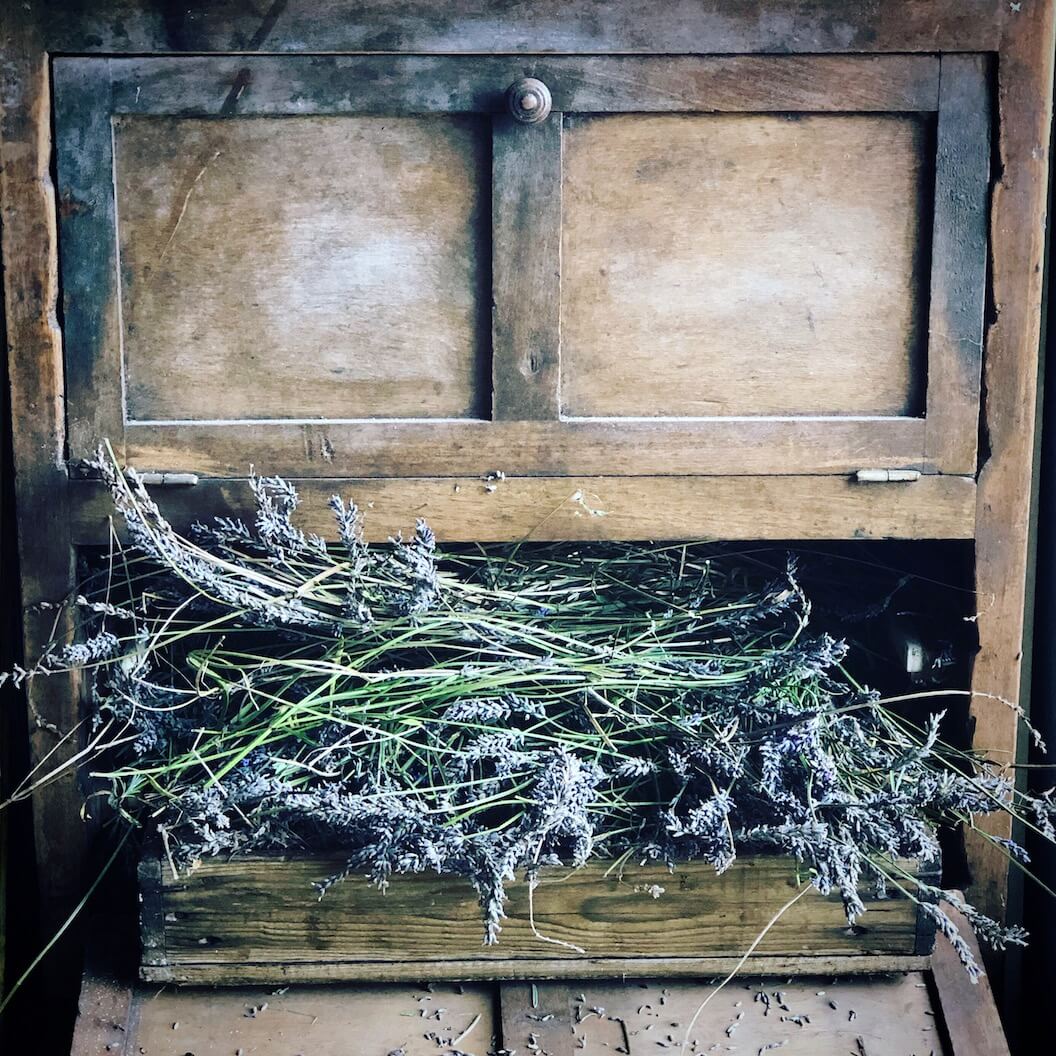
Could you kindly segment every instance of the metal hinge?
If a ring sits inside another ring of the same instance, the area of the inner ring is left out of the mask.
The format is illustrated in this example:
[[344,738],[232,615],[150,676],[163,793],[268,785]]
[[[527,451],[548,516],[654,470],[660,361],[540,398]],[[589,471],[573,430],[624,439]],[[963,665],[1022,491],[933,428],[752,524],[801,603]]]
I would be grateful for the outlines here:
[[193,486],[199,484],[199,478],[197,474],[188,472],[147,471],[149,472],[139,472],[138,476],[142,483],[149,486]]
[[881,483],[898,482],[905,483],[917,481],[921,475],[920,470],[908,469],[859,469],[856,474],[856,482],[861,483]]
[[[183,486],[193,486],[199,484],[199,476],[191,472],[165,471],[142,471],[137,474],[139,479],[146,485],[156,487]],[[69,472],[73,478],[83,480],[98,480],[102,478],[98,469],[90,463],[84,460],[69,463]]]

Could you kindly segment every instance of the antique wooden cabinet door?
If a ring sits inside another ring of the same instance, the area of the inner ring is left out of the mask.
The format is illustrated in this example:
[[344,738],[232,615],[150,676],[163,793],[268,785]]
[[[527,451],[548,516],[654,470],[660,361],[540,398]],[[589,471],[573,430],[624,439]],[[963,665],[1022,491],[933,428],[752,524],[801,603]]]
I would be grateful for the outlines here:
[[990,105],[983,56],[765,57],[278,56],[230,58],[58,58],[54,65],[70,453],[89,458],[104,437],[140,468],[236,477],[252,463],[293,475],[424,476],[717,475],[849,474],[866,467],[965,475],[974,473],[985,287]]

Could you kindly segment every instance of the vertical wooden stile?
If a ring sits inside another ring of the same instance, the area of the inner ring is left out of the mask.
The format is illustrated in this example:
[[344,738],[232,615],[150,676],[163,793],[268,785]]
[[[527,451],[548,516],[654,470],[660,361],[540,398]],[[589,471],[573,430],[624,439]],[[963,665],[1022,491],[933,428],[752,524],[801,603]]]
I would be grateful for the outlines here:
[[527,126],[504,114],[495,118],[493,144],[493,412],[494,420],[553,420],[559,418],[560,336],[561,170],[562,114],[555,112],[542,123]]
[[928,463],[941,465],[944,472],[975,474],[982,359],[983,327],[986,294],[990,108],[986,57],[978,55],[946,55],[941,58],[940,89],[937,136],[928,347],[929,351],[925,453]]
[[116,255],[116,201],[112,192],[114,167],[109,62],[84,59],[54,67],[59,240],[64,247],[63,280],[64,343],[66,374],[68,448],[74,451],[91,452],[104,438],[110,441],[119,458],[124,458],[124,431],[118,266]]

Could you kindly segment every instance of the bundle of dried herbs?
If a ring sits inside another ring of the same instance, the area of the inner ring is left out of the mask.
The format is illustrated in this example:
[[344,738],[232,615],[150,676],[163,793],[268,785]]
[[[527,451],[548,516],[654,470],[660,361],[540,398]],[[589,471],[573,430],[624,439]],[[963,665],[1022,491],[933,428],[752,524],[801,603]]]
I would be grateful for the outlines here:
[[[821,893],[838,892],[852,923],[864,910],[858,891],[863,882],[922,901],[974,976],[978,968],[941,903],[966,911],[981,936],[997,946],[1025,939],[902,869],[900,859],[934,860],[940,826],[973,826],[977,815],[1004,811],[1053,839],[1053,801],[1025,796],[984,760],[942,742],[938,714],[917,725],[849,677],[843,644],[808,628],[810,609],[792,565],[772,583],[690,545],[529,545],[441,551],[427,525],[381,548],[364,545],[357,508],[332,500],[341,547],[332,547],[295,526],[296,492],[281,478],[251,478],[258,509],[254,525],[221,518],[182,537],[168,524],[134,472],[99,463],[127,530],[131,550],[114,554],[77,601],[87,631],[76,644],[56,644],[27,678],[73,668],[85,672],[96,708],[88,755],[116,810],[133,825],[157,827],[174,868],[207,854],[341,850],[348,862],[339,877],[320,878],[319,889],[359,871],[383,885],[395,874],[430,871],[467,877],[479,892],[488,942],[499,937],[507,881],[548,864],[582,864],[589,856],[667,862],[704,860],[722,871],[742,852],[795,856]],[[1011,858],[1025,857],[1014,843],[999,841]]]

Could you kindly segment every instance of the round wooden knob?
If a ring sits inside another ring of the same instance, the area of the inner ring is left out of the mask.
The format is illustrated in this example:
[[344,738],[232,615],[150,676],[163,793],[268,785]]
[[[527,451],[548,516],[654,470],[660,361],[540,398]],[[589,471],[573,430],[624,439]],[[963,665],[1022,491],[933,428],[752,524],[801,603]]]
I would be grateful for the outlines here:
[[533,78],[525,78],[511,84],[506,93],[507,104],[509,111],[516,120],[527,124],[538,123],[546,119],[551,112],[552,98],[548,87],[540,80]]

